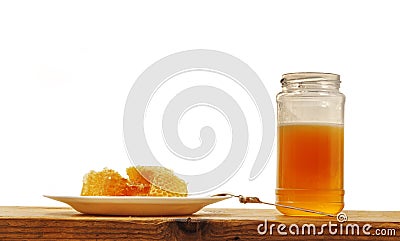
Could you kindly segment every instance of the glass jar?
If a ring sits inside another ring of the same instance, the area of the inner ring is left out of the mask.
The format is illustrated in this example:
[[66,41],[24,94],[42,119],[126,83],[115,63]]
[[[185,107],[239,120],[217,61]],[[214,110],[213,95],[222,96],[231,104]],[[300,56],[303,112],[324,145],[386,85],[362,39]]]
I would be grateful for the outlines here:
[[[276,203],[291,206],[314,210],[332,214],[338,214],[344,207],[343,169],[344,143],[344,110],[345,96],[339,92],[340,82],[340,76],[336,74],[312,72],[300,72],[296,73],[283,74],[281,82],[283,90],[277,95],[278,149]],[[277,207],[280,212],[287,215],[299,216],[314,215],[314,214],[285,208]]]

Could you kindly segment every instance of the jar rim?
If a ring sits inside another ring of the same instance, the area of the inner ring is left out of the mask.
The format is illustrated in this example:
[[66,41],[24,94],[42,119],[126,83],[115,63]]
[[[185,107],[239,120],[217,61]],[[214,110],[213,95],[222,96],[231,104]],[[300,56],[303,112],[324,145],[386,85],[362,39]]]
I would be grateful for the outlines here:
[[332,81],[340,83],[340,75],[332,73],[316,72],[294,72],[292,73],[286,73],[282,75],[281,84],[285,81],[293,81],[297,80],[302,81],[314,81],[323,80]]

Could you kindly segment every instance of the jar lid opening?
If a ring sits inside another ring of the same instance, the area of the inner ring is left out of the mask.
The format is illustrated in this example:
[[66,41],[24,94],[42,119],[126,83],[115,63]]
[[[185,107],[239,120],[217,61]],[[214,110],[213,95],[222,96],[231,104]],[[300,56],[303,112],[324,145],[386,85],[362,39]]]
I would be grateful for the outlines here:
[[314,72],[297,72],[293,73],[287,73],[282,75],[282,78],[281,83],[285,81],[297,81],[295,80],[304,81],[308,81],[306,80],[314,81],[323,80],[332,81],[340,83],[340,75],[332,73]]

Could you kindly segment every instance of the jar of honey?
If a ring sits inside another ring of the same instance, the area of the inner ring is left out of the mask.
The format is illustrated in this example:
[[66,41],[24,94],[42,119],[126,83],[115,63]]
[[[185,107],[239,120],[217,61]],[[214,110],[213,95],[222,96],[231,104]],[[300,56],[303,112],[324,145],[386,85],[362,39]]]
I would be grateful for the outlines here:
[[[331,214],[338,214],[344,207],[343,167],[344,147],[344,110],[345,96],[339,92],[340,83],[340,76],[336,74],[312,72],[301,72],[284,74],[281,81],[282,90],[277,96],[277,110],[278,134],[277,143],[278,153],[276,203],[278,204],[313,210]],[[314,214],[277,206],[278,211],[286,215],[299,216],[316,215]]]

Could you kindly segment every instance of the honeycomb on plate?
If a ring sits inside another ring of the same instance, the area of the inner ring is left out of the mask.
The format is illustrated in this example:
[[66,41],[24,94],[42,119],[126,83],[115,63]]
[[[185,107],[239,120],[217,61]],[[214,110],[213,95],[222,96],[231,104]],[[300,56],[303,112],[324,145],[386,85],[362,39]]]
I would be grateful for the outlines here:
[[132,196],[147,195],[150,189],[150,185],[144,185],[140,184],[138,185],[132,184],[128,179],[124,178],[117,172],[111,169],[105,168],[99,172],[91,171],[84,176],[82,189],[81,196]]
[[126,171],[129,178],[133,183],[146,185],[150,185],[149,196],[164,196],[173,197],[171,196],[182,197],[187,196],[187,184],[181,179],[174,174],[172,170],[163,167],[155,166],[138,166],[136,167],[129,167]]
[[124,178],[117,172],[111,169],[105,168],[99,172],[91,171],[84,176],[81,194],[83,196],[170,196],[187,196],[187,184],[173,173],[172,170],[163,167],[145,166],[140,166],[136,167],[130,167],[126,169],[129,179]]

